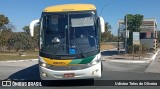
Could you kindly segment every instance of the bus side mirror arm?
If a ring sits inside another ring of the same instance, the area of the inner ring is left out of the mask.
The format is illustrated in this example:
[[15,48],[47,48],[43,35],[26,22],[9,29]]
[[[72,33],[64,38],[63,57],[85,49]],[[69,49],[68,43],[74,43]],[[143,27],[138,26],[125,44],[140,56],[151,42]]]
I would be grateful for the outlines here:
[[103,18],[101,17],[99,17],[99,22],[98,20],[101,32],[102,33],[106,32],[105,31],[105,22]]
[[35,23],[36,25],[39,21],[39,19],[35,19],[37,20],[33,20],[30,24],[29,26],[30,32],[30,34],[33,38],[34,34],[34,29]]

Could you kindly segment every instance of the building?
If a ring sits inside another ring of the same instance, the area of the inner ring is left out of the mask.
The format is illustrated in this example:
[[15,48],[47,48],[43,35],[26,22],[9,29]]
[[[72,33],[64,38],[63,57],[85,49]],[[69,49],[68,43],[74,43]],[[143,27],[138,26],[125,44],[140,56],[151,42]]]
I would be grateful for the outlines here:
[[[144,18],[142,24],[143,25],[139,28],[141,28],[140,35],[140,43],[144,45],[151,51],[156,51],[157,49],[157,24],[156,19],[152,18]],[[120,19],[119,21],[118,19],[118,36],[122,39],[126,38],[125,37],[125,30],[124,32],[125,26],[124,19]]]

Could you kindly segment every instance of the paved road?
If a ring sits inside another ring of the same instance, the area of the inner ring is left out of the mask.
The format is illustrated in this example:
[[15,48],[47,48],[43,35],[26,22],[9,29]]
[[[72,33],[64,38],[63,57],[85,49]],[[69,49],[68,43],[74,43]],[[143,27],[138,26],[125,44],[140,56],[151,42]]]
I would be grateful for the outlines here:
[[[155,65],[158,66],[159,59],[160,55],[159,57],[160,51],[154,62],[148,63],[120,63],[107,61],[103,61],[104,69],[103,73],[101,78],[97,78],[96,81],[102,80],[107,80],[106,83],[109,83],[108,80],[160,80],[160,73],[156,72],[151,72],[153,71],[148,72],[148,70],[152,70],[153,66],[153,64],[157,64]],[[8,80],[12,79],[23,80],[39,80],[39,74],[37,61],[25,61],[23,62],[13,62],[1,63],[0,61],[0,80]],[[71,88],[79,89],[83,88],[84,89],[160,89],[160,87],[156,86],[157,87],[153,86],[93,86],[92,82],[94,81],[90,80],[75,80],[73,81],[68,81],[70,84],[70,82],[74,84],[74,83],[78,82],[78,86],[76,83],[76,86],[69,86],[47,87],[47,86],[44,88],[49,89],[53,88],[56,89],[73,89]],[[38,89],[43,89],[43,87],[33,87],[31,88]],[[23,88],[21,87],[11,87],[15,89],[21,88],[19,89]],[[22,87],[24,88],[30,89],[31,87]],[[8,87],[3,87],[3,89],[6,89],[10,87]],[[86,85],[84,86],[80,86],[79,84]],[[104,84],[105,81],[103,81]],[[158,68],[157,70],[159,70]],[[2,88],[1,86],[0,88]]]
[[[126,79],[124,80],[129,79],[147,79],[147,77],[138,78],[140,77],[135,75],[140,75],[146,74],[144,75],[151,75],[146,73],[145,72],[145,71],[148,66],[147,62],[146,64],[140,63],[142,64],[137,64],[121,63],[109,62],[103,61],[104,70],[103,73],[103,78],[99,78],[101,79],[108,80],[114,80],[119,79],[121,80]],[[0,63],[0,69],[1,71],[0,76],[0,80],[10,80],[14,79],[23,80],[39,80],[39,74],[37,61],[25,61],[27,62],[22,62]],[[129,74],[130,75],[134,75],[137,77],[133,77],[135,76],[131,77],[127,76],[129,77],[125,76]],[[148,79],[153,79],[152,77]],[[154,79],[157,79],[155,76]],[[118,76],[117,75],[120,75],[122,76]],[[116,75],[117,76],[117,77],[116,79]]]
[[[104,69],[103,73],[102,78],[95,79],[98,80],[160,80],[160,74],[158,73],[149,73],[145,72],[145,71],[149,64],[139,64],[117,63],[113,63],[105,61],[103,61]],[[0,70],[1,70],[0,74],[0,78],[1,80],[8,79],[28,80],[39,80],[38,68],[37,61],[25,61],[27,62],[22,62],[4,63],[0,63]],[[76,85],[78,86],[69,86],[65,87],[65,89],[69,89],[73,88],[80,89],[82,88],[87,89],[102,89],[100,88],[107,89],[129,89],[127,88],[136,89],[153,89],[153,87],[145,87],[147,86],[142,87],[138,86],[134,87],[128,86],[129,87],[117,86],[89,86],[91,85],[82,86]],[[64,87],[54,87],[56,89],[64,89]],[[84,84],[88,82],[80,81],[83,85]],[[20,87],[11,87],[16,89],[18,88],[22,88]],[[154,87],[154,89],[159,89],[160,87]],[[48,89],[53,87],[47,87],[46,87]],[[8,87],[2,87],[5,88],[10,88]],[[39,88],[41,87],[37,87],[35,88]],[[77,79],[76,81],[78,81]],[[25,88],[27,88],[26,86]]]
[[14,79],[25,80],[27,79],[28,80],[37,80],[39,79],[38,74],[39,70],[38,72],[38,61],[22,61],[18,62],[11,62],[1,63],[0,61],[0,80],[5,80],[12,79],[10,80]]
[[159,51],[155,59],[154,59],[146,70],[145,72],[158,73],[160,73],[160,51]]

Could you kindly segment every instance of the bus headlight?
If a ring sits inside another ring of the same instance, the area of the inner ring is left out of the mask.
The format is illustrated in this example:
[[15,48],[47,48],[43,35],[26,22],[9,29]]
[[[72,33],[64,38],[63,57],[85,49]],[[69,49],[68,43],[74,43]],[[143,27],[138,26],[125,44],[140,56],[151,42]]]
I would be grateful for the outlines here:
[[102,60],[100,59],[96,59],[98,60],[94,60],[87,65],[92,66],[97,64]]
[[42,67],[46,67],[46,63],[42,63],[41,65]]
[[52,66],[44,62],[43,61],[42,57],[40,57],[38,63],[39,61],[39,65],[43,67],[49,67]]
[[50,67],[52,65],[47,64],[44,62],[39,62],[39,65],[46,68]]
[[46,67],[47,65],[47,64],[43,62],[39,62],[39,65],[43,67]]
[[93,65],[99,64],[98,63],[98,61],[96,60],[90,63]]
[[47,64],[41,60],[43,60],[43,58],[41,57],[39,57],[39,61],[38,61],[40,66],[45,67],[47,66]]

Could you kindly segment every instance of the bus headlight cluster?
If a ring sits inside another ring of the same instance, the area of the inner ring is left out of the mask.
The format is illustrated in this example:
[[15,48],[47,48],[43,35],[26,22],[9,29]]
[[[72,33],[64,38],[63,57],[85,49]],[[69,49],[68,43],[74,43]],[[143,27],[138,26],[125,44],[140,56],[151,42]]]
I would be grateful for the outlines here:
[[90,63],[93,65],[94,65],[98,64],[98,60],[96,60]]
[[52,66],[43,62],[39,62],[39,65],[46,68],[50,67]]
[[39,62],[39,65],[43,67],[47,67],[47,64],[43,62]]
[[101,60],[102,59],[96,59],[98,60],[94,60],[90,63],[87,65],[92,66],[98,64]]
[[47,64],[46,63],[42,63],[41,65],[42,67],[46,67]]
[[47,64],[46,63],[41,60],[43,60],[41,56],[39,59],[39,65],[43,67],[47,67],[49,65]]

